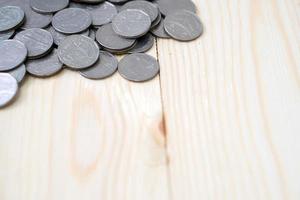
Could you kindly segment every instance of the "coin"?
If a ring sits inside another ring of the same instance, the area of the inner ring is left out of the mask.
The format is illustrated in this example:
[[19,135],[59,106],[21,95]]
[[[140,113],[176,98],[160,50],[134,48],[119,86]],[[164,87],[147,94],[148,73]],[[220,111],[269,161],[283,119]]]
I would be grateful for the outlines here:
[[182,41],[190,41],[195,39],[201,36],[203,32],[203,26],[199,18],[193,13],[189,11],[180,11],[169,15],[165,18],[164,25],[165,31],[173,38]]
[[156,1],[158,5],[159,9],[164,16],[168,16],[168,15],[178,11],[187,10],[196,13],[196,7],[194,3],[190,0],[156,0]]
[[87,68],[91,66],[95,63],[96,63],[99,57],[99,48],[97,44],[90,38],[86,36],[76,35],[71,35],[73,36],[69,36],[64,40],[63,41],[58,48],[58,56],[61,62],[69,67],[73,69],[82,69]]
[[23,64],[19,66],[18,67],[6,72],[7,73],[8,73],[14,77],[17,81],[19,83],[21,83],[24,78],[26,74],[26,68],[24,64]]
[[0,33],[0,42],[4,40],[10,39],[14,34],[16,32],[13,30],[9,30],[11,31],[1,32]]
[[20,32],[13,38],[17,40],[18,40],[25,44],[26,47],[28,51],[28,53],[27,57],[30,58],[38,58],[44,55],[50,51],[52,47],[53,43],[53,39],[52,35],[48,31],[41,29],[35,28],[31,28],[33,29],[28,29]]
[[1,108],[7,105],[13,100],[16,95],[18,91],[18,84],[15,78],[11,75],[7,73],[0,73],[0,108]]
[[103,79],[108,77],[115,73],[118,67],[118,61],[115,56],[108,52],[104,51],[100,51],[100,56],[98,62],[93,65],[92,67],[85,69],[81,70],[80,73],[83,76],[90,79]]
[[0,6],[4,6],[2,5],[9,6],[7,5],[13,6],[17,6],[21,8],[25,13],[25,20],[22,26],[22,28],[28,29],[31,28],[44,28],[48,26],[51,22],[52,18],[52,14],[41,14],[36,12],[31,9],[29,1],[31,0],[10,0],[8,1],[3,1],[5,2],[0,1]]
[[171,38],[167,33],[165,30],[164,25],[164,19],[162,19],[160,23],[155,27],[151,29],[151,33],[157,37],[160,38],[167,38],[165,39]]
[[65,8],[66,7],[68,6],[69,2],[69,0],[30,0],[30,4],[33,10],[34,10],[40,13],[53,13]]
[[113,30],[119,35],[123,37],[130,38],[137,38],[142,36],[146,34],[149,30],[151,26],[151,20],[149,16],[144,12],[140,10],[137,10],[133,9],[131,10],[126,10],[122,11],[113,19],[112,24]]
[[107,24],[101,27],[100,27],[96,33],[96,39],[99,43],[99,44],[105,48],[113,50],[122,50],[127,49],[133,46],[134,45],[136,40],[134,39],[129,39],[121,37],[114,32],[111,24]]
[[124,57],[119,63],[118,68],[119,73],[126,79],[131,81],[138,82],[142,82],[153,79],[159,72],[159,65],[156,59],[151,56],[148,55],[143,53],[136,53]]
[[86,11],[82,9],[78,8],[68,8],[63,10],[62,10],[55,14],[53,18],[52,23],[53,28],[59,32],[66,34],[70,34],[79,33],[85,30],[91,25],[92,21],[90,14]]
[[[67,37],[69,36],[69,35],[61,33],[57,31],[51,26],[50,25],[47,29],[47,32],[48,30],[51,34],[53,38],[54,42],[55,45],[59,46],[62,41]],[[83,32],[77,34],[81,35],[88,36],[89,36],[90,32],[90,30],[88,29]]]
[[10,70],[17,67],[18,66],[23,63],[26,58],[27,54],[27,50],[24,44],[19,41],[15,40],[5,40],[1,42],[0,43],[0,71],[5,71]]
[[25,15],[24,11],[20,8],[15,6],[6,6],[4,7],[0,7],[0,32],[7,31],[13,29],[17,27],[23,22]]
[[130,1],[122,6],[121,9],[121,11],[129,9],[135,9],[140,10],[146,13],[150,18],[153,23],[157,18],[159,14],[159,11],[157,6],[152,3],[147,1],[135,0],[134,1]]
[[118,12],[116,6],[109,2],[105,2],[98,4],[86,4],[72,3],[71,2],[70,7],[80,8],[84,9],[90,13],[92,17],[92,25],[94,26],[98,26],[98,27],[111,22],[113,18],[117,15]]
[[57,51],[55,48],[51,53],[44,57],[38,59],[32,60],[28,60],[26,63],[26,70],[32,75],[39,77],[48,77],[53,75],[57,73],[62,70],[63,65],[59,60],[57,55]]
[[153,47],[154,43],[154,38],[150,33],[142,37],[137,40],[137,44],[130,50],[129,49],[129,53],[143,53],[149,50]]

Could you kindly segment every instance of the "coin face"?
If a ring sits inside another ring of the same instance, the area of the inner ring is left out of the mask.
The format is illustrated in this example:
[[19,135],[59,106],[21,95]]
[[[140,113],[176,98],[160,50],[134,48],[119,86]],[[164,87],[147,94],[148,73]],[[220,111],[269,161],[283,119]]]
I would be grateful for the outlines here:
[[130,1],[122,6],[121,9],[121,11],[129,9],[135,9],[140,10],[144,12],[150,16],[151,22],[153,22],[157,19],[159,12],[158,7],[152,3],[147,1],[135,0],[134,1]]
[[13,100],[17,93],[18,89],[18,84],[15,78],[11,75],[7,73],[0,73],[0,108],[1,108],[7,105]]
[[80,8],[84,9],[89,12],[92,17],[92,24],[97,27],[110,23],[115,16],[116,16],[118,12],[116,6],[109,2],[105,1],[105,2],[98,4],[86,4],[72,3],[71,2],[70,7]]
[[149,30],[151,26],[151,20],[148,14],[140,10],[136,10],[132,9],[133,10],[126,10],[122,11],[113,19],[112,24],[113,30],[119,35],[123,37],[130,38],[137,38],[142,36],[146,34]]
[[15,6],[6,6],[4,7],[0,7],[0,32],[7,31],[13,29],[17,27],[23,22],[25,15],[24,11],[20,8]]
[[73,34],[81,32],[85,30],[91,25],[92,21],[91,15],[86,11],[82,9],[78,8],[69,8],[62,10],[55,14],[52,21],[52,25],[56,31],[66,34]]
[[44,57],[38,59],[32,60],[28,60],[26,63],[26,70],[32,75],[39,77],[48,77],[53,75],[57,73],[62,70],[63,66],[63,65],[59,60],[57,55],[57,51],[55,48],[51,53]]
[[130,51],[129,49],[129,53],[143,53],[149,50],[153,47],[154,43],[154,38],[150,33],[138,39],[136,44]]
[[200,20],[194,13],[187,11],[180,11],[169,15],[165,18],[164,25],[165,31],[173,38],[182,41],[190,41],[195,39],[201,36],[203,32],[203,26]]
[[4,40],[10,39],[13,35],[15,32],[14,30],[9,30],[11,31],[0,32],[0,42]]
[[99,43],[99,44],[105,48],[118,51],[130,48],[131,47],[134,45],[136,40],[134,39],[132,39],[124,38],[118,35],[113,31],[112,26],[110,23],[99,28],[97,32],[96,33],[96,39]]
[[19,83],[21,83],[23,80],[26,74],[26,68],[24,64],[23,64],[19,66],[18,67],[13,69],[9,71],[6,72],[8,73],[14,77],[17,81]]
[[5,71],[10,70],[17,67],[18,66],[23,63],[26,58],[27,54],[27,50],[25,46],[22,42],[15,40],[5,40],[1,42],[0,43],[0,71]]
[[41,14],[34,11],[33,10],[30,6],[30,0],[10,0],[8,1],[3,1],[5,2],[0,1],[0,6],[7,5],[13,6],[17,6],[21,8],[25,13],[25,20],[22,26],[22,28],[28,29],[31,28],[44,28],[48,26],[51,22],[52,18],[52,14]]
[[65,8],[66,7],[68,6],[69,2],[69,0],[30,0],[30,5],[32,8],[34,10],[40,13],[53,13]]
[[108,77],[114,74],[116,71],[118,67],[118,61],[116,57],[110,53],[105,51],[100,51],[100,55],[99,59],[92,67],[85,69],[81,70],[80,73],[83,76],[90,79],[103,79]]
[[20,41],[25,44],[26,47],[28,51],[28,53],[27,57],[30,58],[38,58],[44,55],[50,51],[52,47],[53,43],[53,38],[51,34],[47,31],[42,29],[35,28],[31,29],[28,29],[20,32],[13,38]]
[[159,65],[156,59],[146,54],[140,53],[136,53],[124,57],[120,62],[118,68],[119,73],[126,79],[136,82],[142,82],[153,79],[159,72]]
[[58,48],[58,56],[61,62],[67,66],[73,69],[82,69],[90,67],[95,63],[96,63],[99,57],[99,48],[97,44],[90,38],[85,36],[77,35],[73,35],[68,37],[64,40],[63,41]]
[[164,16],[168,16],[168,15],[178,11],[186,10],[190,11],[194,13],[196,13],[196,7],[194,3],[190,0],[156,0],[160,11]]

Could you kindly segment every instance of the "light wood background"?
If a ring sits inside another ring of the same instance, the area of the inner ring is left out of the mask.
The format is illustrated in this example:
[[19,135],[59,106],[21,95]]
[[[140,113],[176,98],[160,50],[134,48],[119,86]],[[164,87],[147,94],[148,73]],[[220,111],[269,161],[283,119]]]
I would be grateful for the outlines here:
[[27,78],[15,103],[0,111],[0,200],[202,200],[300,200],[300,0],[195,0],[201,18],[205,26],[205,34],[198,40],[188,43],[183,43],[170,40],[158,40],[157,47],[152,49],[151,54],[158,57],[161,67],[161,75],[154,80],[143,84],[130,83],[117,75],[103,81],[93,81],[82,78],[79,74],[66,70],[51,79]]

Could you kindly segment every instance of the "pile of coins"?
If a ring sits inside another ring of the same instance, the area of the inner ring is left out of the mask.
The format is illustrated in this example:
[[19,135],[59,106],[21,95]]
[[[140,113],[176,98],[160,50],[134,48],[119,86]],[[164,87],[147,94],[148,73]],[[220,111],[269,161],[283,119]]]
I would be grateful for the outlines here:
[[[181,41],[191,41],[201,36],[203,29],[202,23],[196,14],[196,7],[191,0],[155,0],[151,1],[141,0],[62,0],[0,0],[0,108],[8,105],[15,97],[22,81],[26,74],[44,78],[54,75],[66,68],[78,71],[84,77],[97,80],[106,78],[112,75],[117,71],[127,80],[137,82],[149,81],[159,74],[159,65],[156,59],[144,53],[153,47],[156,38],[171,38]],[[114,55],[127,54],[119,62]]]

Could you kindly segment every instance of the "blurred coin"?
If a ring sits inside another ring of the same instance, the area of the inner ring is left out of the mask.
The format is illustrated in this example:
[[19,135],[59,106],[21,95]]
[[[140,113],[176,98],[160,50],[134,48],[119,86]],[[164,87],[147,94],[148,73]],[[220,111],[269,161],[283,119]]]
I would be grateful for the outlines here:
[[196,13],[196,7],[194,3],[190,0],[156,0],[158,5],[159,9],[164,16],[168,16],[168,15],[178,11],[186,10],[190,11],[194,13]]
[[203,32],[203,26],[199,18],[194,13],[187,11],[180,11],[169,15],[165,18],[164,25],[165,31],[173,38],[177,40],[184,41],[190,41],[195,39],[201,36]]
[[0,73],[0,108],[1,108],[7,105],[13,100],[16,95],[18,91],[18,84],[15,78],[11,75],[7,73]]
[[82,9],[78,8],[68,8],[63,10],[62,10],[55,14],[53,18],[52,23],[53,28],[59,32],[66,34],[70,34],[79,33],[85,30],[91,25],[92,21],[91,15],[86,11]]
[[14,30],[9,30],[11,31],[1,32],[0,35],[0,42],[4,40],[10,39],[13,35],[15,32]]
[[30,0],[30,4],[33,10],[34,10],[40,13],[53,13],[65,8],[66,7],[68,6],[69,2],[69,0]]
[[99,48],[97,44],[90,38],[85,36],[77,35],[71,35],[73,36],[69,36],[64,40],[62,42],[58,48],[58,56],[61,62],[67,66],[73,69],[82,69],[87,68],[91,66],[95,63],[96,63],[99,57]]
[[133,10],[126,10],[122,11],[113,19],[112,24],[112,25],[114,32],[123,37],[130,38],[137,38],[142,36],[146,34],[149,30],[151,26],[151,20],[148,14],[140,10],[135,10],[131,9]]
[[150,33],[138,39],[136,44],[130,51],[129,49],[129,53],[143,53],[149,50],[153,47],[154,43],[154,38]]
[[18,67],[6,72],[7,73],[8,73],[14,77],[17,81],[19,83],[21,83],[24,78],[26,74],[26,68],[24,64],[23,64],[19,66]]
[[53,75],[57,73],[62,70],[63,65],[59,60],[57,55],[57,51],[55,48],[51,53],[44,57],[34,60],[28,60],[26,63],[26,70],[32,75],[39,77],[48,77]]
[[108,77],[115,73],[118,67],[118,61],[115,56],[108,52],[104,51],[100,51],[100,56],[98,61],[92,67],[85,69],[81,70],[80,73],[83,76],[90,79],[103,79]]
[[0,32],[7,31],[16,28],[23,22],[25,15],[24,11],[19,7],[13,6],[7,6],[3,7],[0,7]]
[[142,82],[153,79],[159,72],[159,65],[156,59],[146,54],[140,53],[136,53],[124,57],[119,63],[118,70],[121,75],[126,79],[136,82]]
[[25,44],[26,47],[28,51],[28,53],[27,57],[32,59],[37,58],[43,56],[50,51],[53,45],[53,38],[51,34],[47,31],[42,29],[34,28],[32,29],[28,29],[20,32],[13,38],[20,41]]
[[10,70],[17,67],[18,66],[23,63],[26,58],[27,54],[27,50],[25,46],[22,42],[15,40],[5,40],[1,42],[0,43],[0,71],[5,71]]

